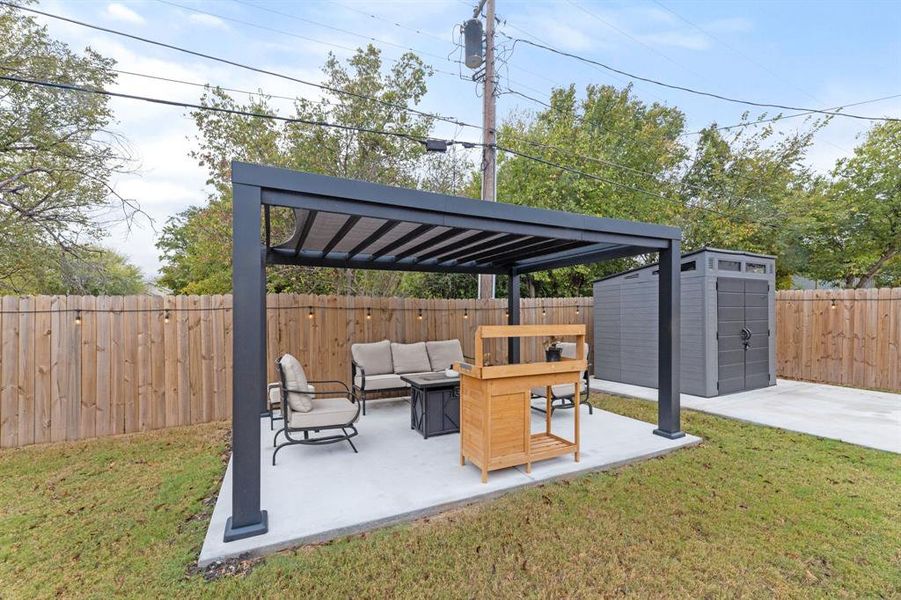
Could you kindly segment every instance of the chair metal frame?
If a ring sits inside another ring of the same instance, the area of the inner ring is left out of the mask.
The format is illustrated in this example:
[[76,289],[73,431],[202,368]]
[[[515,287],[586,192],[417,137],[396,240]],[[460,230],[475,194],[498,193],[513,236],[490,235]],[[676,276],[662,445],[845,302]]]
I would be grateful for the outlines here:
[[[359,452],[350,439],[359,435],[355,425],[360,413],[360,403],[347,385],[343,382],[335,380],[329,380],[307,381],[311,385],[333,384],[342,388],[344,392],[327,391],[318,389],[314,390],[297,390],[286,388],[284,372],[279,359],[276,363],[279,379],[282,419],[284,423],[283,427],[277,431],[273,439],[274,450],[272,460],[273,467],[276,463],[276,456],[282,448],[292,445],[322,445],[347,441],[355,453]],[[290,427],[290,415],[291,409],[288,403],[287,394],[292,392],[307,394],[313,396],[345,397],[352,403],[356,405],[356,413],[348,422],[330,425],[305,427]],[[319,433],[333,430],[342,430],[340,434],[311,437],[311,433]],[[280,444],[276,444],[280,434],[284,434],[285,441]],[[292,434],[303,433],[303,438],[292,437]]]

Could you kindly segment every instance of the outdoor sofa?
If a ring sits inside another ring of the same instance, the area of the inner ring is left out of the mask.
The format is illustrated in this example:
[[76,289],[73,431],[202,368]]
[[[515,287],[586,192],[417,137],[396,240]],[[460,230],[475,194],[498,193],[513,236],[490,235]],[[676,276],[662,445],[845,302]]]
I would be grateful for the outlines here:
[[401,391],[406,392],[411,387],[400,378],[405,375],[420,374],[443,371],[456,362],[465,361],[460,341],[455,339],[439,341],[420,342],[407,344],[393,343],[386,339],[378,342],[353,344],[351,348],[352,360],[351,364],[354,395],[360,400],[365,416],[367,396],[374,392]]

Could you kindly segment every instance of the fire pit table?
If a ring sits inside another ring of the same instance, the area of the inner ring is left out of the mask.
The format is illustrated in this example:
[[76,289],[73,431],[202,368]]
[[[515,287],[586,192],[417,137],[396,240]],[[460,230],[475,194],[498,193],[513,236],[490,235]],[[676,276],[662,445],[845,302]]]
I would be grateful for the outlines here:
[[411,429],[415,429],[425,438],[432,436],[459,432],[460,404],[460,380],[459,376],[449,377],[442,372],[425,374],[402,376],[401,379],[411,385]]

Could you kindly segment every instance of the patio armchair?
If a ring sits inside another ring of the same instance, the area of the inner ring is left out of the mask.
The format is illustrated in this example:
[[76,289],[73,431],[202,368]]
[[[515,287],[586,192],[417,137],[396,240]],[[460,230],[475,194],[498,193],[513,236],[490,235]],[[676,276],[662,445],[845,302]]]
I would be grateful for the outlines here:
[[[557,409],[570,409],[574,407],[575,386],[571,384],[558,384],[551,386],[551,414]],[[588,406],[589,414],[593,414],[593,407],[589,401],[589,377],[587,369],[581,373],[582,385],[580,385],[579,404],[584,404]],[[560,342],[562,358],[576,358],[576,342]],[[533,387],[531,391],[532,398],[545,398],[547,393],[546,388],[538,387]],[[584,355],[587,360],[589,349],[587,342],[584,346]],[[536,406],[532,406],[533,410],[544,413],[546,409]]]
[[[302,365],[291,354],[284,354],[276,362],[280,380],[278,388],[282,413],[283,427],[277,431],[273,439],[274,450],[272,460],[274,466],[277,454],[283,447],[296,444],[307,445],[321,445],[347,441],[356,454],[357,450],[351,439],[359,434],[355,426],[360,414],[360,405],[347,385],[340,381],[307,381]],[[286,439],[280,444],[276,445],[280,434]],[[335,433],[319,435],[322,431]],[[330,389],[319,389],[311,384]]]
[[363,415],[366,415],[366,403],[368,395],[373,392],[399,391],[407,393],[410,386],[400,378],[404,375],[416,375],[443,371],[457,362],[465,361],[460,341],[456,339],[405,344],[393,343],[386,339],[378,342],[352,344],[351,378],[354,394],[361,402]]

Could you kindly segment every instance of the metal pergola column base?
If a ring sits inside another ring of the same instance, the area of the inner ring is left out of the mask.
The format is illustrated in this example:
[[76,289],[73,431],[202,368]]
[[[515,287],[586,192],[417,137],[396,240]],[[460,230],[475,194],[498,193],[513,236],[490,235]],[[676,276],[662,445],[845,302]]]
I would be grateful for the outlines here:
[[268,514],[266,510],[261,510],[258,520],[252,524],[240,527],[233,527],[233,521],[234,517],[228,517],[226,524],[223,538],[225,543],[255,536],[262,535],[268,532]]

